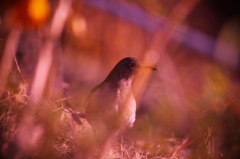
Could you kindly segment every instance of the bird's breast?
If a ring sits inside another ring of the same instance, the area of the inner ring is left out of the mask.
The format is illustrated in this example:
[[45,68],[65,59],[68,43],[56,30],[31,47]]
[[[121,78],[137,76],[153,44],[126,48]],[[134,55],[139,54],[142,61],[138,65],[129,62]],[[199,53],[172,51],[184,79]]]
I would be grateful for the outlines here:
[[136,103],[132,93],[132,89],[130,84],[126,83],[120,83],[118,87],[107,84],[103,86],[96,91],[92,94],[88,104],[86,112],[87,118],[90,123],[93,127],[99,125],[106,125],[110,127],[115,127],[116,129],[123,128],[130,126],[134,123],[135,119],[136,107]]

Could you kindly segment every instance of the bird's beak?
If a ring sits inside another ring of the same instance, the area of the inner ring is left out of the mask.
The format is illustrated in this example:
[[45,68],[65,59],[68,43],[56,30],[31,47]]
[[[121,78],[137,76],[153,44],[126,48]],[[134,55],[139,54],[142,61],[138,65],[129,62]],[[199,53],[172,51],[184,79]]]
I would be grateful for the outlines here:
[[158,70],[154,67],[147,66],[144,66],[140,67],[140,70],[143,71],[151,71]]

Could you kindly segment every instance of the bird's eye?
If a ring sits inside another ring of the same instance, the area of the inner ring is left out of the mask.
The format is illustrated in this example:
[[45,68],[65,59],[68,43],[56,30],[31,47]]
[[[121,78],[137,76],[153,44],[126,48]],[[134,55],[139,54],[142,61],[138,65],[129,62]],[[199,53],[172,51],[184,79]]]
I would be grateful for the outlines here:
[[136,64],[137,63],[132,62],[130,63],[129,64],[130,69],[131,68],[135,68]]

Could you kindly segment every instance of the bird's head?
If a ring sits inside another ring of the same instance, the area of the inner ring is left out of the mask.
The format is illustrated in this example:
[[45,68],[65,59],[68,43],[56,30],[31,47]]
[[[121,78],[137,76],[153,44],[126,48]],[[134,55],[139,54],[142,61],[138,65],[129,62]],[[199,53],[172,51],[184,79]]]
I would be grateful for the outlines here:
[[142,65],[140,61],[135,58],[131,57],[126,57],[117,63],[116,65],[110,73],[106,79],[106,80],[110,80],[117,81],[122,79],[126,79],[126,80],[130,78],[135,76],[138,72],[145,71],[149,71],[156,70],[156,68]]

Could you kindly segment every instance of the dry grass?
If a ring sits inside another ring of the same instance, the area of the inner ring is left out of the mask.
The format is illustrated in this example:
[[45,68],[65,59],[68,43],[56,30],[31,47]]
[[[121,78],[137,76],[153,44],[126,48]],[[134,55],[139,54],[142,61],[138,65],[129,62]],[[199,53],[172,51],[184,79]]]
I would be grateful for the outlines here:
[[[138,118],[134,128],[128,131],[124,134],[113,140],[104,157],[109,158],[121,159],[125,158],[138,159],[163,159],[168,158],[173,155],[171,158],[181,159],[190,158],[212,158],[210,159],[224,158],[225,152],[218,148],[219,144],[218,142],[225,139],[221,130],[221,115],[217,115],[212,122],[205,123],[207,130],[201,134],[191,134],[194,136],[185,139],[177,138],[173,135],[163,134],[161,128],[154,124],[154,121],[144,119],[144,117]],[[73,158],[77,151],[84,151],[89,148],[89,143],[91,143],[93,136],[92,130],[84,118],[80,120],[84,123],[80,125],[74,121],[70,112],[65,110],[62,104],[64,103],[65,99],[64,100],[50,101],[46,101],[41,104],[34,121],[34,125],[42,125],[44,132],[37,140],[37,147],[20,155],[21,157],[45,158],[51,156],[51,158]],[[13,152],[17,147],[16,139],[19,128],[19,122],[23,116],[26,106],[29,97],[16,90],[11,90],[14,92],[9,92],[0,100],[1,110],[0,122],[1,126],[1,150],[3,158],[4,157],[10,158],[18,156],[19,154]],[[97,148],[89,154],[90,158],[99,158],[99,152]],[[234,136],[235,140],[231,146],[236,146],[239,140],[238,136]],[[200,124],[197,129],[204,129]],[[13,76],[17,76],[17,74],[13,74]],[[207,121],[212,121],[210,120],[203,119]]]

